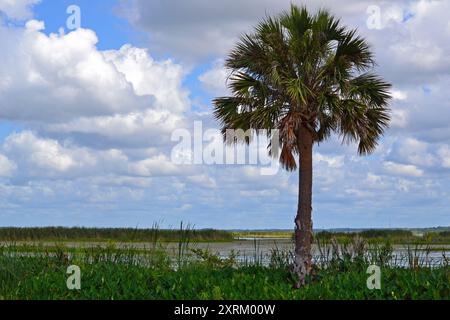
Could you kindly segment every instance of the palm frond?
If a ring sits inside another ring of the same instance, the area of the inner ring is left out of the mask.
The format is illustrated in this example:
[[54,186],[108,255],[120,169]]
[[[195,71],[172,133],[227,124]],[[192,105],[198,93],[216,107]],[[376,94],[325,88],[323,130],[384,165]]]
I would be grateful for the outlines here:
[[252,33],[244,34],[231,52],[224,65],[230,70],[229,87],[233,96],[214,99],[214,115],[221,124],[224,132],[228,129],[258,130],[267,128],[269,133],[276,129],[279,130],[281,147],[280,161],[287,170],[296,169],[295,157],[301,137],[299,133],[301,128],[307,128],[311,132],[315,142],[321,142],[334,133],[340,134],[344,142],[357,142],[359,154],[367,154],[373,152],[379,139],[390,124],[390,85],[378,76],[370,72],[375,63],[369,44],[353,30],[346,27],[326,10],[320,10],[315,14],[310,14],[306,8],[292,5],[290,10],[275,17],[266,17],[257,25]]

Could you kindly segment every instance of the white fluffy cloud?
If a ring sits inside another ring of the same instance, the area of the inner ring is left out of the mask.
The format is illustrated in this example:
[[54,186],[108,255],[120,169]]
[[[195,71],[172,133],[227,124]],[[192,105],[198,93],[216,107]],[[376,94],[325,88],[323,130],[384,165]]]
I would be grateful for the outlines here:
[[[204,0],[192,0],[188,1],[178,0],[165,1],[161,2],[141,0],[125,0],[121,2],[120,11],[135,26],[149,33],[150,45],[152,49],[170,53],[184,60],[195,60],[212,56],[220,56],[228,52],[236,39],[268,13],[276,13],[289,8],[291,3],[304,4],[300,1],[284,0],[248,0],[244,1],[234,0],[223,2]],[[363,22],[368,6],[373,4],[373,1],[355,1],[350,5],[342,5],[330,0],[321,0],[317,1],[309,1],[308,5],[312,8],[318,8],[322,6],[331,7],[337,14],[347,16],[360,13]]]
[[0,43],[9,49],[1,52],[0,56],[4,62],[0,67],[0,117],[8,120],[42,124],[51,132],[92,134],[110,139],[130,140],[129,136],[137,136],[150,138],[170,132],[180,124],[189,105],[188,92],[182,87],[183,69],[169,60],[159,62],[152,59],[146,50],[126,45],[119,50],[101,51],[96,48],[97,38],[92,30],[80,29],[65,35],[52,34],[48,36],[42,32],[44,24],[32,19],[23,30],[13,30],[0,26]]
[[437,165],[436,160],[434,156],[429,150],[428,144],[422,141],[412,138],[406,138],[399,143],[396,147],[395,152],[398,159],[402,159],[407,162],[414,165],[431,167]]
[[442,164],[442,166],[448,169],[450,169],[450,148],[448,145],[444,145],[439,149],[438,153],[441,158]]
[[32,16],[31,9],[32,6],[42,1],[40,0],[0,0],[0,12],[4,12],[7,16],[13,19],[24,19],[28,18]]
[[[20,43],[14,43],[12,37],[2,37],[2,46],[11,48],[1,52],[3,61],[16,61],[12,64],[3,64],[0,68],[0,76],[5,79],[0,91],[0,97],[2,104],[0,115],[4,119],[28,121],[55,122],[81,116],[96,116],[142,110],[151,102],[150,96],[146,99],[135,95],[132,84],[128,82],[122,74],[96,49],[97,37],[93,31],[81,29],[62,36],[55,34],[48,36],[41,32],[44,25],[36,21],[29,21],[24,30],[16,31],[15,38],[19,38]],[[3,28],[2,33],[11,33],[8,29]],[[24,91],[28,94],[19,94]]]
[[8,137],[4,143],[2,148],[4,153],[16,160],[18,167],[19,175],[29,178],[36,177],[44,178],[51,177],[62,177],[71,175],[75,173],[79,174],[89,167],[92,168],[97,164],[97,158],[85,148],[65,146],[61,144],[56,140],[39,138],[33,133],[29,131],[13,134]]
[[[0,154],[0,165],[2,169],[1,176],[10,176],[13,171],[17,169],[18,173],[16,177],[29,180],[53,178],[54,179],[67,179],[72,180],[84,177],[90,177],[95,178],[94,182],[110,182],[115,184],[119,182],[128,183],[133,178],[145,178],[165,176],[180,176],[187,175],[193,170],[187,170],[175,165],[164,155],[150,149],[139,157],[129,155],[123,150],[116,149],[98,150],[74,145],[67,141],[60,142],[49,138],[43,138],[29,131],[9,135],[0,149],[4,155]],[[15,160],[16,164],[12,163],[8,158]],[[115,175],[114,179],[110,178],[111,174]]]
[[199,76],[199,80],[202,84],[205,89],[212,94],[220,96],[229,95],[230,93],[227,87],[228,78],[230,73],[225,69],[223,60],[217,60],[214,64],[212,68],[206,71],[206,72]]
[[155,96],[155,107],[159,109],[168,110],[174,113],[186,111],[188,104],[187,92],[182,89],[181,83],[185,72],[181,66],[175,64],[170,60],[160,62],[153,60],[145,49],[136,48],[129,45],[125,45],[119,50],[106,51],[104,54],[106,61],[113,63],[119,73],[123,75],[128,82],[132,84],[135,94],[139,96]]
[[17,169],[17,166],[5,156],[1,154],[0,155],[0,177],[11,177],[16,169]]
[[[121,10],[134,25],[150,35],[149,50],[126,45],[116,50],[99,51],[97,35],[93,30],[80,29],[67,34],[46,34],[43,22],[31,20],[23,27],[0,26],[0,54],[0,118],[19,127],[0,144],[0,215],[3,221],[20,224],[23,217],[39,216],[40,221],[69,225],[91,220],[90,212],[98,212],[101,223],[136,226],[136,222],[164,219],[177,224],[180,220],[195,222],[200,227],[289,227],[296,209],[298,175],[281,171],[275,176],[261,176],[261,168],[253,166],[175,166],[170,160],[170,134],[176,128],[191,128],[194,119],[204,120],[204,129],[217,125],[211,117],[210,101],[203,101],[201,115],[186,89],[197,90],[200,86],[213,96],[228,94],[223,60],[239,34],[249,30],[264,14],[275,14],[288,7],[291,0],[238,1],[219,2],[200,0],[185,1],[177,0],[165,1],[123,0]],[[386,226],[386,221],[394,215],[398,225],[421,224],[420,216],[427,207],[447,208],[449,200],[450,134],[448,123],[450,108],[447,91],[450,84],[449,46],[448,1],[356,1],[336,2],[332,0],[307,2],[308,8],[328,7],[347,24],[356,27],[369,40],[377,54],[378,72],[394,84],[391,128],[373,157],[356,157],[355,145],[342,146],[336,137],[316,148],[314,155],[314,204],[317,227],[356,224]],[[24,19],[28,7],[37,1],[0,1],[0,9],[13,19]],[[196,62],[211,69],[186,81],[187,67],[170,59],[158,60],[151,57],[155,50],[182,61]],[[382,16],[381,30],[367,28],[367,8],[374,4],[379,6]],[[432,224],[448,221],[448,210],[435,210]],[[385,208],[395,207],[395,215]]]
[[410,165],[402,164],[391,162],[385,162],[384,165],[385,169],[390,173],[394,175],[403,175],[415,177],[419,177],[423,176],[423,171],[416,166],[414,165]]
[[394,4],[384,1],[380,3],[382,15],[387,13],[391,7],[399,7],[403,15],[401,19],[381,30],[362,30],[367,35],[377,51],[378,61],[383,72],[398,83],[419,83],[423,81],[437,81],[441,75],[447,75],[450,69],[450,58],[448,54],[450,47],[448,39],[450,35],[447,27],[448,23],[447,13],[450,9],[449,1],[420,0],[416,1],[399,1]]

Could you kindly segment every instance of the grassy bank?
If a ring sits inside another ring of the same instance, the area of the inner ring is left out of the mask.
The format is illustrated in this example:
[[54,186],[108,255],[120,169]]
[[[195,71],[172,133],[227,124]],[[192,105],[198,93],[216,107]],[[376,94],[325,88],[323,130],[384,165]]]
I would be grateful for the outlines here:
[[[388,241],[394,244],[450,244],[450,232],[448,231],[433,232],[429,231],[418,234],[410,230],[396,229],[376,229],[372,230],[367,230],[356,232],[340,232],[320,231],[315,233],[315,238],[320,240],[329,241],[333,238],[342,243],[350,242],[357,238],[362,238],[371,243],[382,243]],[[268,238],[291,239],[294,237],[293,232],[287,231],[240,231],[233,233],[235,238]]]
[[396,244],[424,244],[428,245],[433,244],[450,244],[450,232],[446,231],[438,232],[427,232],[419,235],[409,230],[394,230],[368,230],[355,233],[331,232],[323,231],[316,234],[316,238],[324,240],[329,240],[333,238],[340,242],[349,242],[356,237],[360,237],[371,243],[381,243],[387,241]]
[[[160,229],[156,224],[153,228],[145,229],[109,228],[65,228],[59,227],[37,228],[0,228],[0,242],[70,242],[106,242],[110,241],[123,242],[180,242],[189,233],[190,242],[230,242],[238,238],[293,239],[293,232],[287,231],[242,231],[236,232],[208,229],[196,230],[187,226],[176,229],[168,230]],[[315,233],[315,238],[324,241],[335,239],[340,243],[347,243],[352,241],[356,238],[362,238],[371,243],[381,243],[388,241],[393,244],[450,244],[450,231],[424,232],[419,235],[409,230],[367,230],[358,232],[333,232],[323,231]]]
[[36,228],[0,228],[0,241],[16,242],[21,241],[28,241],[32,242],[41,241],[48,241],[67,242],[71,241],[78,242],[104,242],[108,241],[131,242],[177,242],[182,240],[188,231],[191,242],[222,242],[233,241],[233,236],[230,232],[210,229],[198,230],[193,229],[188,226],[177,229],[169,230],[160,229],[156,224],[153,228],[145,229],[109,228],[68,228],[58,227]]
[[[389,246],[380,247],[376,250],[370,250],[363,244],[354,245],[351,249],[347,247],[337,248],[326,254],[317,262],[315,272],[308,285],[298,291],[292,288],[293,278],[289,271],[290,254],[287,252],[271,251],[267,265],[257,259],[238,262],[233,254],[224,260],[207,251],[190,249],[188,242],[180,242],[178,254],[174,256],[168,256],[162,245],[156,245],[150,250],[139,252],[128,249],[118,249],[113,246],[106,248],[85,248],[69,251],[62,247],[55,251],[23,250],[15,246],[1,247],[0,252],[0,299],[196,299],[383,299],[450,299],[450,271],[447,260],[432,269],[412,261],[410,265],[405,267],[392,267],[387,263],[391,253]],[[66,288],[67,268],[70,264],[80,266],[82,290],[72,292]],[[366,271],[369,264],[378,264],[381,268],[381,290],[369,290],[366,285],[368,275]]]

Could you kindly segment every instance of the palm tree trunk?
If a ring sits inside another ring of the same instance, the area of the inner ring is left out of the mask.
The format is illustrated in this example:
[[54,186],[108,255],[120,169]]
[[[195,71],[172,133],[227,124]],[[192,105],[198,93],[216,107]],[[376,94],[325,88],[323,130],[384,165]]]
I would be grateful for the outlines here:
[[309,129],[302,127],[299,131],[299,145],[300,155],[298,209],[297,215],[295,221],[295,255],[293,267],[295,272],[298,276],[298,280],[297,287],[304,285],[307,277],[311,273],[312,267],[312,258],[311,249],[313,238],[312,213],[312,199],[313,165],[312,161],[313,155],[313,136]]

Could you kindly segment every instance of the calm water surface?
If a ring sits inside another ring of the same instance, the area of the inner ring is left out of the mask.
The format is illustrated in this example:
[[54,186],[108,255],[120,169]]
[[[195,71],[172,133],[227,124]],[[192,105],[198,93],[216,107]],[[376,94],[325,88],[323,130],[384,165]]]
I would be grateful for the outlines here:
[[[271,251],[276,250],[283,252],[292,252],[294,247],[292,240],[286,239],[269,239],[242,239],[231,242],[217,243],[219,242],[207,243],[189,243],[189,249],[204,249],[225,258],[234,253],[238,261],[252,261],[256,259],[265,263],[269,262]],[[441,264],[444,260],[450,258],[450,245],[422,245],[418,246],[412,245],[394,245],[393,250],[394,262],[398,264],[404,264],[409,252],[418,257],[420,263],[436,265]],[[70,248],[91,247],[107,247],[109,244],[102,242],[70,242],[63,245]],[[116,248],[131,248],[144,250],[153,248],[153,245],[148,243],[116,243]],[[179,247],[178,243],[163,243],[162,245],[170,254],[175,255],[178,253]],[[313,245],[313,256],[319,256],[319,251],[317,245]],[[43,246],[55,246],[54,242],[38,243]]]

